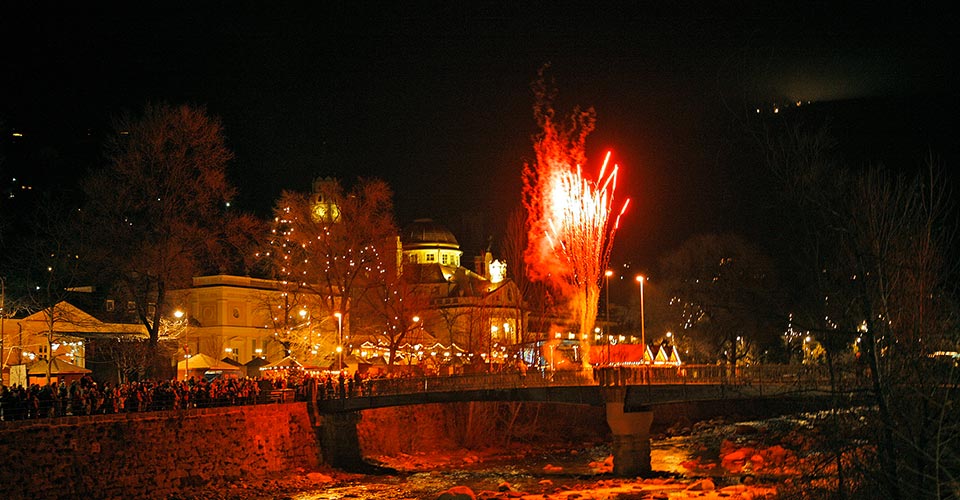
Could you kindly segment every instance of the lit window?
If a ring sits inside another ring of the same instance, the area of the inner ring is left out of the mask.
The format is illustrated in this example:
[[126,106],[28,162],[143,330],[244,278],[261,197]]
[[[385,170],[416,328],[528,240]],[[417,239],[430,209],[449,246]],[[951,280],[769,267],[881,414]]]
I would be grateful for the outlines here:
[[437,257],[433,254],[427,254],[425,257],[425,261],[428,262],[435,262],[435,257]]
[[442,264],[447,265],[449,260],[449,256],[445,254],[444,253],[441,257],[441,260]]

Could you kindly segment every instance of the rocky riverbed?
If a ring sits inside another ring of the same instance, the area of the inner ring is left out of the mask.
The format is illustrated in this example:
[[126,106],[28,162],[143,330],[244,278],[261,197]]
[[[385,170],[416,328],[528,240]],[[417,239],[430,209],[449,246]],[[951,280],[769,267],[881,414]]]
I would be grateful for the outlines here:
[[554,500],[577,499],[744,499],[775,498],[782,489],[795,489],[796,483],[813,461],[820,461],[803,437],[804,419],[795,418],[733,423],[717,420],[690,425],[679,424],[655,437],[652,448],[652,478],[617,478],[612,476],[612,457],[608,446],[601,443],[582,443],[576,446],[535,447],[517,444],[506,449],[470,450],[372,457],[382,469],[379,474],[353,474],[330,469],[312,471],[298,470],[281,477],[222,485],[216,485],[183,494],[182,499],[229,499],[233,500],[274,499],[308,500],[363,499],[527,499]]

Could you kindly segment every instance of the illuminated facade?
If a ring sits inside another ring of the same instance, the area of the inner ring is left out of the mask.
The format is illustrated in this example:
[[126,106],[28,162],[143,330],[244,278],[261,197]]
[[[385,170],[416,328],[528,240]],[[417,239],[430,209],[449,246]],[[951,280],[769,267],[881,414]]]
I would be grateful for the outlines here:
[[489,251],[474,260],[474,270],[461,266],[462,252],[455,237],[441,225],[429,219],[419,219],[405,227],[401,235],[401,263],[403,275],[415,285],[421,293],[429,297],[430,310],[419,315],[424,318],[424,328],[443,344],[454,343],[469,352],[483,356],[500,356],[522,341],[525,328],[522,299],[516,284],[506,277],[506,264],[494,259]]
[[314,316],[320,309],[317,300],[311,300],[310,294],[292,292],[284,289],[281,282],[240,276],[216,275],[193,278],[193,288],[171,291],[169,304],[172,311],[182,311],[188,319],[187,326],[179,335],[180,356],[202,353],[218,359],[226,357],[243,364],[260,357],[275,361],[286,357],[285,349],[289,348],[292,356],[309,364],[313,357],[320,358],[334,350],[337,331],[336,322],[327,318],[319,321]]
[[[87,364],[87,345],[93,339],[106,337],[113,338],[128,336],[146,339],[146,330],[142,325],[106,322],[67,302],[63,301],[46,310],[39,311],[22,318],[3,318],[0,324],[0,352],[2,356],[2,379],[4,384],[23,384],[27,381],[26,372],[18,373],[18,367],[27,367],[36,361],[58,359],[80,368],[85,368]],[[30,378],[29,383],[45,384],[46,376]],[[51,382],[57,382],[57,373],[52,373]]]

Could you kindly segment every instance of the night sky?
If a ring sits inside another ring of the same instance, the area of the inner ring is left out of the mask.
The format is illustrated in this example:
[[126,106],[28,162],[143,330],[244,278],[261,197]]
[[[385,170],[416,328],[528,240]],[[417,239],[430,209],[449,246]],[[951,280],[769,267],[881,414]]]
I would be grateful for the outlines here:
[[20,2],[0,10],[0,128],[6,161],[0,168],[6,184],[13,175],[44,188],[75,185],[77,176],[98,161],[97,152],[110,117],[124,110],[140,110],[146,101],[200,104],[223,120],[229,145],[237,155],[228,172],[240,191],[237,207],[266,215],[282,189],[306,190],[315,176],[381,177],[394,187],[399,224],[429,216],[457,229],[466,214],[478,214],[486,229],[456,236],[477,245],[487,233],[498,238],[507,212],[519,202],[521,166],[533,156],[530,138],[535,132],[530,85],[541,65],[550,62],[562,112],[574,105],[596,108],[599,125],[588,141],[591,173],[608,148],[622,169],[618,194],[634,200],[616,244],[615,258],[642,266],[696,231],[749,230],[750,211],[767,210],[760,173],[736,162],[741,156],[730,133],[741,110],[799,101],[857,103],[861,108],[846,107],[840,123],[852,130],[884,123],[880,134],[857,135],[859,153],[885,151],[881,146],[903,142],[897,156],[868,158],[872,161],[912,161],[930,147],[955,157],[956,67],[951,47],[957,42],[956,17],[934,7],[904,6],[879,10],[872,3],[814,2],[786,7],[775,2],[723,2],[723,9],[684,2],[615,3],[597,2],[376,2],[238,2],[161,3],[149,9],[141,1],[109,6]]

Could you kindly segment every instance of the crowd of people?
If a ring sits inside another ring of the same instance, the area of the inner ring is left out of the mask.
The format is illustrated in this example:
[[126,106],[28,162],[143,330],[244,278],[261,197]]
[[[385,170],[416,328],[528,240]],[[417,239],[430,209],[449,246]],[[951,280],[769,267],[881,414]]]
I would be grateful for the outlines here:
[[208,381],[203,379],[128,382],[115,385],[107,383],[99,384],[89,376],[68,383],[58,382],[52,384],[8,387],[0,384],[0,420],[8,421],[52,417],[123,413],[248,404],[263,402],[261,395],[273,389],[274,381],[245,378],[220,378]]
[[186,409],[219,406],[245,405],[289,400],[288,397],[300,401],[358,397],[374,395],[380,382],[396,379],[422,376],[419,372],[409,371],[332,372],[313,373],[303,370],[292,370],[278,374],[253,378],[246,377],[192,378],[188,380],[153,380],[124,382],[119,384],[99,383],[89,376],[68,382],[55,382],[49,385],[9,386],[0,385],[0,422],[30,419]]
[[276,391],[288,391],[297,400],[356,397],[371,394],[374,380],[406,376],[396,373],[391,374],[375,373],[369,374],[338,372],[313,375],[304,371],[292,371],[281,376],[250,378],[224,377],[211,380],[192,378],[188,380],[133,381],[118,384],[98,383],[89,375],[70,382],[57,382],[47,385],[32,384],[26,387],[18,385],[11,387],[0,384],[0,421],[11,421],[29,419],[170,410],[205,407],[241,405],[274,402]]

